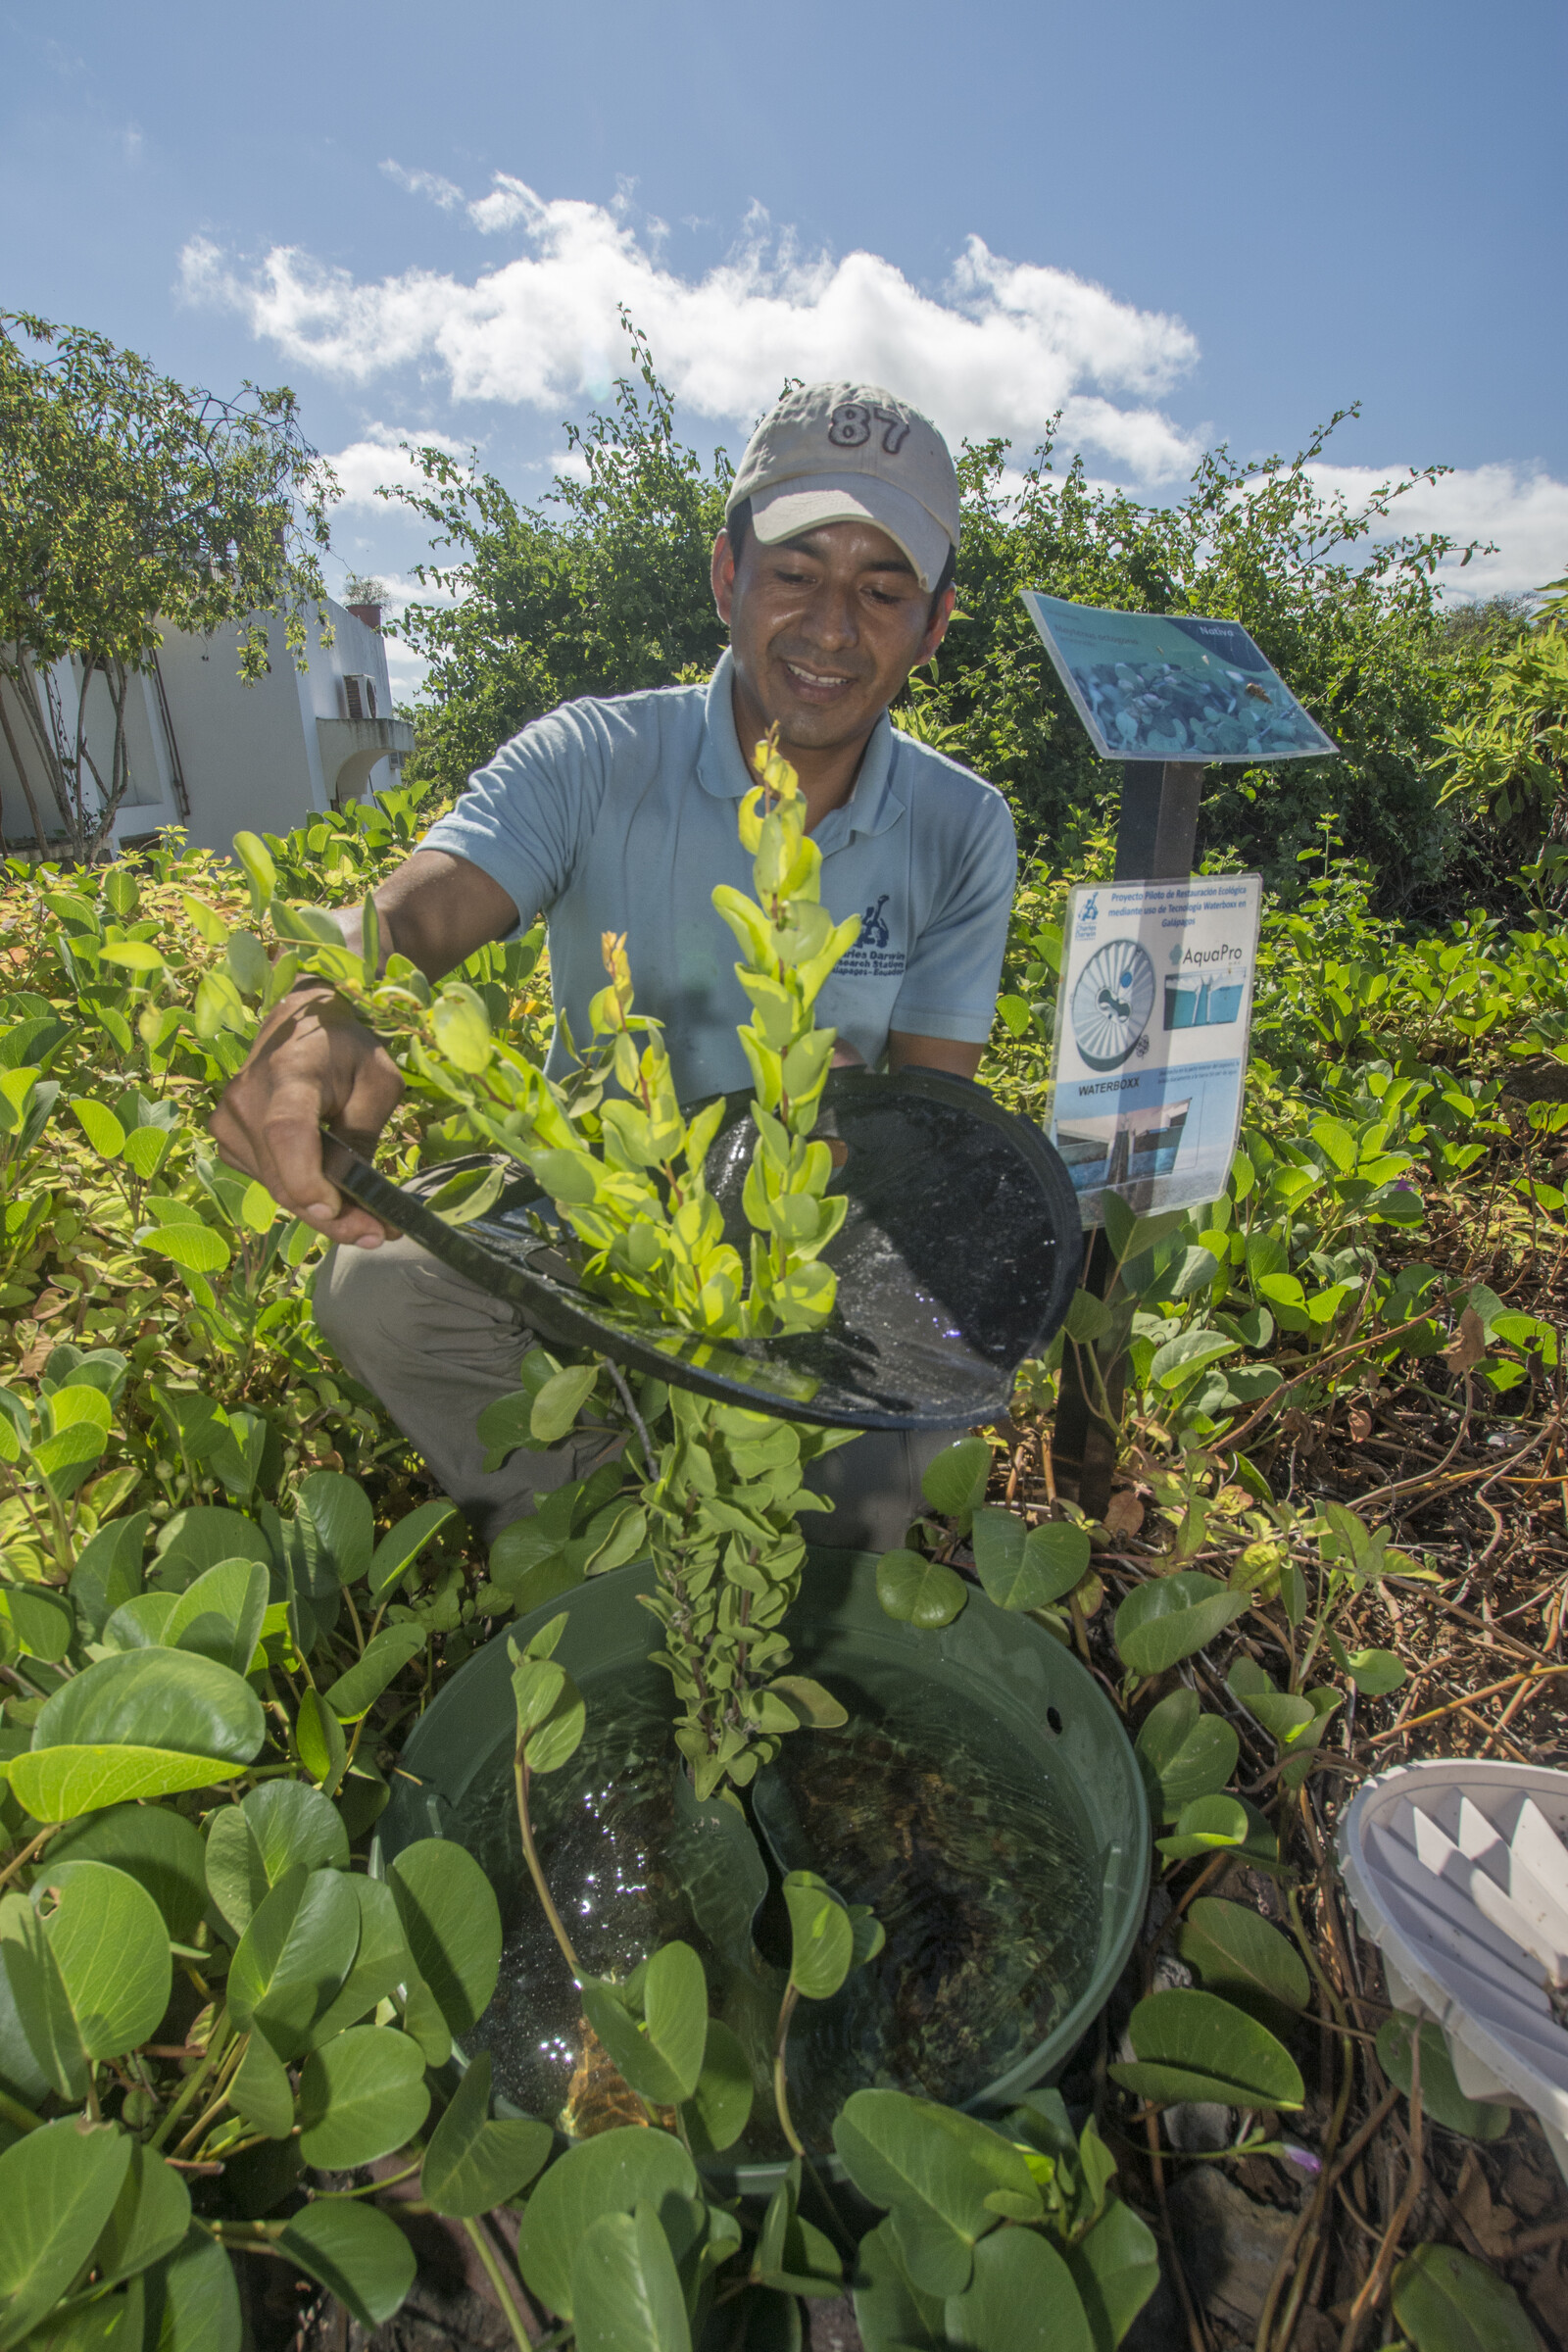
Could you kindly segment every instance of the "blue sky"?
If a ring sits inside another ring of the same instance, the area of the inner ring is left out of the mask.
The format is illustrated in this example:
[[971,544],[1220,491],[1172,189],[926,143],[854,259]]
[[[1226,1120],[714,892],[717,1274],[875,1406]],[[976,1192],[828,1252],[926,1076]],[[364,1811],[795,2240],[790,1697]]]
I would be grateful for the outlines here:
[[741,6],[460,0],[436,10],[390,0],[220,11],[185,0],[45,11],[0,6],[0,199],[7,305],[96,326],[188,379],[228,390],[244,375],[294,384],[317,445],[338,457],[348,493],[333,537],[345,561],[406,579],[419,539],[372,499],[405,432],[480,445],[484,461],[525,498],[547,488],[564,416],[581,415],[620,360],[613,306],[624,298],[650,332],[692,438],[736,449],[785,373],[876,375],[929,408],[950,436],[1004,429],[1021,457],[1058,405],[1094,474],[1171,496],[1201,447],[1221,438],[1248,455],[1294,448],[1338,406],[1364,404],[1331,451],[1348,489],[1435,459],[1458,469],[1442,490],[1407,502],[1412,520],[1500,542],[1463,585],[1525,589],[1568,568],[1568,322],[1561,229],[1567,13],[1559,0],[1360,0],[1289,8],[1267,0],[1131,0]]

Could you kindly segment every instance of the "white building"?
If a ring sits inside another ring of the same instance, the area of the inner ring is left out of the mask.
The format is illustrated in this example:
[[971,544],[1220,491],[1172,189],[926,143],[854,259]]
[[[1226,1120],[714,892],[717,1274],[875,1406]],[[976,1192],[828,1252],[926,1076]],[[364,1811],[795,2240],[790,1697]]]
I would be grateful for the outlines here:
[[[165,827],[180,826],[193,846],[227,851],[237,830],[283,833],[324,810],[389,786],[415,742],[411,725],[394,717],[378,606],[346,607],[327,601],[334,641],[324,648],[313,618],[309,623],[308,667],[299,669],[284,644],[282,619],[270,616],[270,672],[252,687],[238,677],[237,624],[204,638],[167,631],[153,672],[132,678],[125,708],[130,785],[110,836],[117,849],[141,841]],[[4,733],[0,730],[0,824],[10,845],[31,841],[34,828]],[[47,833],[57,829],[55,803],[22,711],[6,712]],[[106,687],[96,680],[88,698],[88,729],[95,753],[106,772],[114,725]],[[61,697],[74,719],[77,680],[60,677]]]

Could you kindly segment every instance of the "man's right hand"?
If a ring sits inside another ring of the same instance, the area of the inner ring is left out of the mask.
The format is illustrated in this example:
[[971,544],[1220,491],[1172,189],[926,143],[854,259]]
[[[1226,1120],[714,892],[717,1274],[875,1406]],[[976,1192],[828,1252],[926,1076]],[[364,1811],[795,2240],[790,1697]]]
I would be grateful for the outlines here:
[[209,1124],[224,1161],[261,1181],[281,1205],[333,1241],[375,1249],[386,1237],[384,1228],[368,1212],[347,1201],[323,1172],[321,1126],[325,1122],[368,1160],[403,1091],[403,1081],[387,1052],[325,987],[293,994],[265,1021],[245,1066],[225,1091]]

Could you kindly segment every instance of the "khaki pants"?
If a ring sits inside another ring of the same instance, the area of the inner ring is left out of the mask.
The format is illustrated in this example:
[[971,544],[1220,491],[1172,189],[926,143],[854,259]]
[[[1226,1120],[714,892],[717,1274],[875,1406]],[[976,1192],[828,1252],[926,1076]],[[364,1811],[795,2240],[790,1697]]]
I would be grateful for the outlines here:
[[[518,1365],[534,1339],[518,1310],[451,1271],[420,1246],[401,1237],[372,1250],[333,1247],[315,1279],[315,1314],[321,1333],[352,1376],[372,1391],[484,1544],[536,1507],[537,1498],[609,1458],[615,1448],[584,1432],[545,1451],[517,1447],[498,1471],[486,1473],[475,1424],[484,1406],[518,1388]],[[803,1513],[801,1529],[810,1543],[878,1552],[899,1546],[921,1508],[920,1476],[933,1455],[959,1432],[873,1433],[859,1437],[810,1468],[809,1489],[833,1502],[832,1513]]]

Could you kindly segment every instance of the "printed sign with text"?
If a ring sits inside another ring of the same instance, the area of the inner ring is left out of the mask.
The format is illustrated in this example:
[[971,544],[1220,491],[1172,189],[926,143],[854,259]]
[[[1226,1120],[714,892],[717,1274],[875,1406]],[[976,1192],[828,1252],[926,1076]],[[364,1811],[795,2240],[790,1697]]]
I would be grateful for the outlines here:
[[1240,1128],[1260,914],[1260,876],[1216,875],[1176,882],[1131,882],[1080,886],[1070,894],[1054,1032],[1050,1134],[1075,1184],[1086,1228],[1102,1223],[1102,1195],[1112,1189],[1140,1214],[1210,1201],[1224,1193]]

